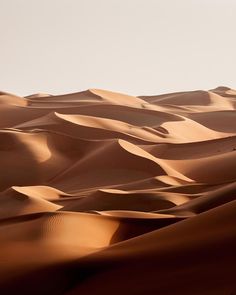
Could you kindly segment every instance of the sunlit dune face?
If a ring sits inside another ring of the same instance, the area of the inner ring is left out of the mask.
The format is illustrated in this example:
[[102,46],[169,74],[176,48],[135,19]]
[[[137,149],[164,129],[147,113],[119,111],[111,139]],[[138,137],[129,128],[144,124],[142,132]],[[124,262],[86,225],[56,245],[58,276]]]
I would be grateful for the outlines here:
[[37,136],[37,138],[36,138],[33,136],[25,137],[21,136],[23,137],[18,136],[19,141],[23,144],[29,147],[30,151],[33,155],[35,159],[38,163],[42,163],[45,162],[50,159],[50,158],[52,154],[47,144],[47,137],[45,136]]

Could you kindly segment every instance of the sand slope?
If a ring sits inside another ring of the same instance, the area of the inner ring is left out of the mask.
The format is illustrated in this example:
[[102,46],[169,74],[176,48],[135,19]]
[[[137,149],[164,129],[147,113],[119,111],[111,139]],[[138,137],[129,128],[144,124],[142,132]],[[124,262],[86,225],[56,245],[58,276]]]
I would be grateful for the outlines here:
[[233,295],[236,291],[235,275],[236,271],[236,129],[236,91],[223,86],[207,91],[197,91],[138,97],[96,89],[64,95],[53,95],[41,93],[21,97],[0,91],[0,293],[5,295],[18,294],[58,295],[97,294],[108,294],[213,295]]

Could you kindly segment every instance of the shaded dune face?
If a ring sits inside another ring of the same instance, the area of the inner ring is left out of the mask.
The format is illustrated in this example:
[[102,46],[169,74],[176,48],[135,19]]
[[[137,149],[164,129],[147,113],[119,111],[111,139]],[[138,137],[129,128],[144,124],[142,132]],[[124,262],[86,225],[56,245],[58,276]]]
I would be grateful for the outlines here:
[[0,293],[5,295],[18,294],[59,295],[96,294],[112,294],[211,295],[236,295],[235,275],[236,271],[236,124],[236,91],[225,86],[207,91],[197,91],[138,97],[96,89],[64,95],[34,94],[24,98],[0,91]]

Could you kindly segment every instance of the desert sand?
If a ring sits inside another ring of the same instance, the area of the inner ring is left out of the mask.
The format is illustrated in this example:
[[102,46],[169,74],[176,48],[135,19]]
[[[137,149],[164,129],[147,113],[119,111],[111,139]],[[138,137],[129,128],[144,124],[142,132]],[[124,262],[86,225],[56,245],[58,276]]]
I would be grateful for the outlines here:
[[36,94],[24,97],[2,92],[0,96],[0,294],[59,295],[111,295],[156,295],[236,295],[236,91],[225,86],[207,91],[191,91],[161,95],[138,97],[96,89],[65,95]]

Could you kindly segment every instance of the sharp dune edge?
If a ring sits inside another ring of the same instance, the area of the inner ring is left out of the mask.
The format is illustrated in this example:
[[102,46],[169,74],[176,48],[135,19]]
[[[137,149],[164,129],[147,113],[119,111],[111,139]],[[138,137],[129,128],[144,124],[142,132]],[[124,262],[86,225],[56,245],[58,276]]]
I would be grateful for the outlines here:
[[207,91],[196,91],[137,97],[96,89],[65,95],[38,94],[22,97],[0,92],[0,293],[4,295],[13,294],[65,295],[90,294],[105,294],[214,295],[236,295],[236,154],[236,91],[225,86]]

